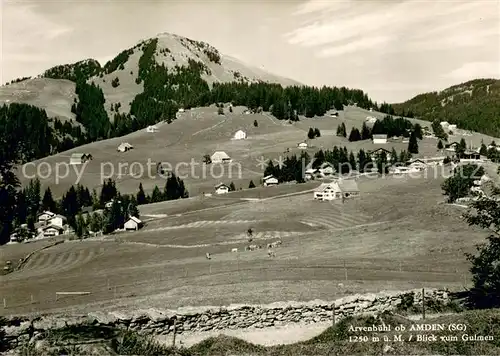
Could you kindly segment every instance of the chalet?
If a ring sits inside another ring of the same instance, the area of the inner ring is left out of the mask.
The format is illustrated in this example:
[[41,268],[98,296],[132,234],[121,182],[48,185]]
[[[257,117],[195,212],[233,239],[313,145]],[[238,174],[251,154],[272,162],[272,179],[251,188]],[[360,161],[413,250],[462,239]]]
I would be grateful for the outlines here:
[[127,143],[122,143],[118,146],[117,151],[120,152],[126,152],[134,148],[133,147],[131,144]]
[[308,148],[308,144],[306,142],[302,142],[300,143],[296,146],[300,149],[304,150]]
[[391,167],[392,174],[406,174],[413,173],[421,171],[421,170],[415,167],[407,166],[395,166]]
[[445,145],[445,150],[448,151],[455,152],[456,148],[459,144],[458,142],[453,142]]
[[57,214],[48,221],[49,225],[57,226],[63,228],[67,221],[67,219],[65,216]]
[[329,183],[323,183],[313,191],[313,193],[314,199],[322,201],[326,200],[330,200],[341,199],[342,195],[342,193],[337,182],[333,182]]
[[479,153],[469,150],[467,150],[461,155],[460,160],[462,161],[466,160],[467,161],[476,161],[481,160],[481,157]]
[[239,130],[234,134],[233,139],[235,140],[239,140],[246,139],[247,135],[243,130]]
[[219,183],[219,184],[215,186],[215,193],[218,194],[225,194],[229,192],[229,186],[223,183]]
[[304,179],[307,180],[312,180],[316,178],[320,178],[321,176],[319,170],[320,169],[309,168],[305,170]]
[[124,227],[125,230],[128,231],[138,230],[143,227],[143,223],[141,220],[134,216],[131,216],[128,221],[125,222]]
[[377,118],[376,117],[368,116],[367,118],[366,116],[365,122],[370,124],[374,124],[377,120]]
[[51,219],[56,216],[56,214],[49,211],[44,211],[44,212],[38,215],[38,222],[47,224],[50,220]]
[[327,200],[334,200],[338,199],[349,198],[359,196],[359,189],[355,180],[353,179],[340,179],[330,183],[323,183],[313,191],[314,199],[322,201]]
[[276,178],[272,175],[269,175],[263,178],[263,185],[266,186],[273,186],[278,185],[278,179]]
[[43,237],[51,237],[58,236],[64,234],[64,228],[60,226],[54,225],[47,225],[41,229],[42,231]]
[[388,161],[390,161],[392,157],[391,156],[391,152],[385,149],[381,148],[371,151],[369,151],[367,152],[368,156],[370,156],[372,160],[376,160],[379,154],[383,154],[381,153],[385,152]]
[[184,113],[185,111],[185,109],[183,108],[179,108],[178,111],[180,113]]
[[425,170],[428,166],[427,163],[419,159],[415,159],[407,162],[407,167],[409,167],[411,169],[418,170],[416,171],[421,171]]
[[150,133],[154,133],[158,131],[158,130],[157,126],[153,125],[151,125],[146,128],[146,132]]
[[70,157],[70,164],[72,165],[76,165],[83,164],[88,161],[92,159],[92,155],[83,153],[73,153]]
[[226,152],[222,151],[216,151],[211,157],[211,162],[214,163],[231,163],[232,161],[230,157]]
[[386,144],[387,142],[387,134],[374,134],[372,140],[373,138],[373,144]]

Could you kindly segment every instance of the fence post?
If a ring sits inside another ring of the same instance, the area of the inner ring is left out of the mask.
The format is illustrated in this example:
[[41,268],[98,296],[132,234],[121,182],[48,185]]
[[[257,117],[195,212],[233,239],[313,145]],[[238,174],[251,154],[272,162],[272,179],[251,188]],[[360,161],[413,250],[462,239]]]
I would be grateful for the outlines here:
[[3,298],[3,304],[4,310],[7,306],[6,301],[6,298]]
[[425,319],[425,290],[426,289],[422,288],[422,319]]
[[174,316],[173,332],[173,341],[172,346],[175,347],[176,337],[176,328],[177,318],[175,317]]
[[332,325],[334,326],[336,323],[336,302],[333,303],[332,314]]

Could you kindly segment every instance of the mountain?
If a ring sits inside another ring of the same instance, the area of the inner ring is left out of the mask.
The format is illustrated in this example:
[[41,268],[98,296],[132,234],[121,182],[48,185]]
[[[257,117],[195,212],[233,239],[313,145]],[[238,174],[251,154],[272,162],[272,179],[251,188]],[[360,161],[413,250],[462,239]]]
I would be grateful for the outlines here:
[[[357,103],[361,108],[377,107],[362,90],[342,87],[307,87],[293,80],[277,76],[220,53],[217,49],[207,43],[190,39],[173,34],[164,33],[122,51],[104,65],[93,59],[86,59],[75,63],[56,66],[47,70],[36,78],[21,78],[0,89],[0,104],[7,104],[0,107],[0,136],[5,135],[13,144],[18,142],[22,147],[20,154],[22,162],[37,159],[92,142],[125,135],[159,122],[171,123],[175,119],[179,108],[189,108],[229,102],[256,110],[270,111],[278,120],[298,120],[299,115],[310,117],[323,115],[332,108],[342,109],[344,105]],[[26,131],[45,143],[42,148],[24,140]]]
[[452,86],[440,92],[433,92],[421,94],[405,102],[391,105],[396,114],[414,117],[429,121],[447,121],[451,123],[456,124],[459,128],[478,132],[491,136],[500,137],[500,80],[496,79],[476,79],[467,82]]

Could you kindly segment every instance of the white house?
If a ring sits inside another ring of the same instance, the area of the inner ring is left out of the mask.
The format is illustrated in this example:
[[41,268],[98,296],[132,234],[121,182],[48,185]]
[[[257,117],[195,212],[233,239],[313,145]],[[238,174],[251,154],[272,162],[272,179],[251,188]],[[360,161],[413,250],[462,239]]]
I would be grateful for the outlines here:
[[390,161],[392,157],[391,152],[383,148],[378,148],[378,149],[371,151],[370,150],[367,154],[371,157],[372,160],[376,160],[379,154],[382,154],[382,152],[385,152],[386,156],[388,161]]
[[342,197],[342,193],[338,184],[338,182],[332,182],[330,183],[323,183],[313,191],[313,193],[314,199],[323,201],[324,200],[332,200],[339,199]]
[[246,139],[247,135],[243,130],[239,130],[234,134],[233,139],[236,140]]
[[302,142],[298,144],[298,148],[304,150],[308,148],[308,144],[306,142]]
[[459,144],[460,143],[455,142],[451,142],[453,143],[447,144],[445,145],[445,149],[446,151],[455,152],[456,148]]
[[73,153],[70,157],[70,164],[73,165],[77,165],[82,164],[92,159],[92,155],[83,153]]
[[373,137],[373,144],[386,144],[387,142],[387,135],[385,134],[374,134]]
[[120,152],[126,152],[134,148],[133,147],[131,144],[127,143],[122,143],[118,146],[117,151]]
[[278,185],[278,179],[276,178],[272,175],[269,175],[263,178],[263,185],[265,186],[269,186]]
[[315,178],[320,176],[319,169],[309,168],[305,170],[304,180],[311,180]]
[[216,151],[211,157],[211,162],[214,163],[229,163],[232,161],[230,157],[226,152],[222,151]]
[[43,223],[48,223],[50,220],[51,219],[56,216],[56,214],[52,212],[48,211],[45,211],[39,215],[38,216],[38,222]]
[[42,231],[43,237],[52,237],[62,235],[64,232],[64,228],[63,228],[59,226],[52,225],[48,225],[44,227],[43,226]]
[[129,218],[129,219],[124,225],[124,229],[128,231],[133,230],[138,230],[143,227],[143,223],[141,220],[134,216],[133,216]]
[[411,169],[418,171],[422,171],[426,169],[427,169],[428,166],[427,163],[419,159],[416,159],[408,161],[408,167]]
[[226,185],[222,183],[219,183],[219,184],[215,186],[215,193],[218,194],[225,194],[229,192],[229,186]]
[[154,133],[158,131],[157,125],[156,127],[155,125],[151,125],[147,127],[146,132],[150,133]]
[[184,113],[185,111],[185,109],[183,108],[179,108],[178,111],[180,113]]
[[49,225],[56,226],[63,228],[67,221],[66,217],[62,215],[57,214],[49,220]]
[[332,200],[345,198],[349,198],[359,196],[360,192],[356,182],[354,179],[340,179],[330,183],[322,183],[319,187],[314,190],[314,199],[319,200]]
[[374,124],[377,120],[377,118],[376,117],[368,116],[367,118],[366,116],[365,122],[369,123],[370,124]]
[[448,127],[448,131],[449,131],[453,132],[457,130],[457,125],[453,124],[449,124]]

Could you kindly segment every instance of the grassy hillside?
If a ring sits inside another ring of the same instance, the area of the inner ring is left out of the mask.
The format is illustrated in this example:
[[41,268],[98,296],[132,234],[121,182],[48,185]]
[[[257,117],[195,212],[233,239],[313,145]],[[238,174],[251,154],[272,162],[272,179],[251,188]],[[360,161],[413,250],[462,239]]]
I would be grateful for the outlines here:
[[423,120],[430,121],[439,120],[457,124],[459,128],[478,132],[496,137],[500,137],[500,80],[496,79],[477,79],[456,85],[439,92],[434,92],[421,94],[403,103],[393,104],[394,111],[399,114],[405,113],[406,115],[414,116]]

